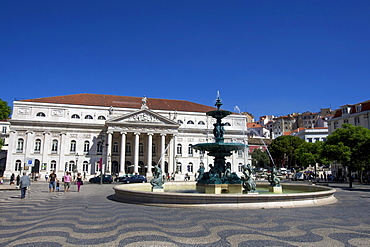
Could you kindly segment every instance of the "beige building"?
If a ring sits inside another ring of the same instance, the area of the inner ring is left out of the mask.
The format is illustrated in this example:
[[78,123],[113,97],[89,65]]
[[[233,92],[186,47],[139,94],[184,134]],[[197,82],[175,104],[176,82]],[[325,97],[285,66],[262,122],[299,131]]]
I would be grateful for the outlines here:
[[[106,95],[86,94],[71,95],[24,100],[13,101],[13,114],[10,124],[8,154],[6,165],[5,176],[25,170],[29,172],[38,173],[41,177],[55,169],[60,176],[67,171],[84,173],[87,177],[100,174],[100,163],[104,173],[118,174],[128,174],[137,173],[151,176],[152,168],[155,164],[159,164],[166,173],[188,174],[193,175],[197,172],[200,163],[209,164],[213,162],[212,157],[193,152],[192,145],[197,143],[214,142],[212,131],[215,120],[204,113],[216,108],[187,101]],[[226,133],[224,142],[238,142],[243,143],[246,123],[246,117],[239,114],[232,114],[224,119]],[[233,165],[232,170],[236,171],[245,161],[246,155],[239,152],[227,158]]]

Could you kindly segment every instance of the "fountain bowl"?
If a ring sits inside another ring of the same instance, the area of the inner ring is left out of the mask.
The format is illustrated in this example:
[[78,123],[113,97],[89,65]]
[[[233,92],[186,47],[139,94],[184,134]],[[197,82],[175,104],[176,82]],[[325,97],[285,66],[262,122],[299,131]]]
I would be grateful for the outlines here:
[[[151,192],[151,184],[134,184],[118,185],[114,187],[115,193],[112,199],[121,202],[154,206],[186,208],[221,209],[254,209],[277,208],[289,208],[300,207],[319,206],[334,203],[337,201],[334,195],[335,189],[323,186],[295,184],[282,184],[284,190],[293,190],[300,191],[300,193],[264,194],[212,194],[190,193],[183,192],[189,190],[195,190],[196,182],[167,182],[164,184],[165,192]],[[258,188],[268,187],[268,184],[258,184]]]

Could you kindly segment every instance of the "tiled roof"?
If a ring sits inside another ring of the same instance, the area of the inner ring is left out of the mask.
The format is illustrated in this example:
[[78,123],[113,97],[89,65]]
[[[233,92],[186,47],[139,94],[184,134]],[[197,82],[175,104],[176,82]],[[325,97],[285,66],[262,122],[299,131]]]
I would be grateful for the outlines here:
[[[22,100],[19,101],[26,102],[37,102],[44,103],[65,104],[76,105],[99,106],[125,108],[133,108],[140,109],[142,104],[142,97],[138,97],[120,96],[111,95],[93,94],[84,93],[82,94],[77,94],[61,96],[49,97],[32,99]],[[197,112],[206,112],[214,110],[216,108],[208,106],[195,103],[183,100],[175,100],[163,99],[147,98],[146,104],[149,109],[158,110],[182,111]]]
[[[344,107],[346,106],[350,107],[350,114],[357,113],[357,112],[356,106],[361,105],[361,112],[368,111],[370,110],[370,100],[355,104],[348,104],[340,107]],[[335,110],[334,117],[332,118],[337,118],[342,116],[342,108],[340,109]]]
[[252,122],[248,122],[247,124],[247,128],[258,128],[262,127],[262,125]]

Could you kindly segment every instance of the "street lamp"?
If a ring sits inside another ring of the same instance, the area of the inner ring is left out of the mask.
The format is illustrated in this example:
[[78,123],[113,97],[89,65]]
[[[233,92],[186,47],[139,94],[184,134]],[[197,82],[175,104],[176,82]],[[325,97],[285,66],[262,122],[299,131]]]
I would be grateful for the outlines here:
[[77,167],[79,157],[78,153],[76,153],[75,158],[76,162],[73,166],[73,180],[75,180],[75,172],[76,174],[77,170],[78,165]]

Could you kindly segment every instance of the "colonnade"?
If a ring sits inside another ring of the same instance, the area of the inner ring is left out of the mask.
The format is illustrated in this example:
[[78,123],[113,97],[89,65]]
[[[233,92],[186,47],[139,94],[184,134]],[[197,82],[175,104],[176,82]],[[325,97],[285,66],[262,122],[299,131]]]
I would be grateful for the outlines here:
[[[139,173],[139,167],[140,157],[144,157],[147,167],[147,177],[152,175],[153,162],[158,163],[164,172],[165,162],[166,160],[168,163],[168,172],[171,173],[175,171],[175,155],[176,135],[157,132],[141,132],[135,131],[131,132],[125,131],[119,131],[120,139],[120,144],[119,159],[116,161],[119,161],[119,174],[125,174],[127,170],[126,167],[127,155],[126,144],[128,141],[128,136],[129,134],[133,135],[133,158],[130,159],[133,161],[134,173]],[[107,152],[104,153],[104,160],[110,169],[111,163],[113,143],[113,135],[118,132],[108,131],[107,134]],[[153,160],[154,156],[152,150],[153,140],[153,136],[159,136],[159,152],[156,156],[157,160]],[[146,146],[146,150],[145,154],[139,154],[139,144],[144,142]],[[169,137],[166,147],[166,136]],[[115,134],[115,140],[117,137]]]

